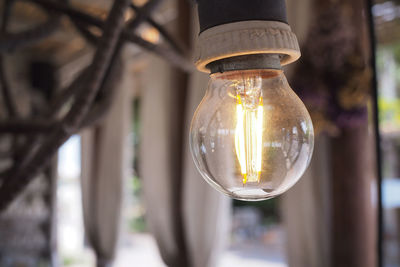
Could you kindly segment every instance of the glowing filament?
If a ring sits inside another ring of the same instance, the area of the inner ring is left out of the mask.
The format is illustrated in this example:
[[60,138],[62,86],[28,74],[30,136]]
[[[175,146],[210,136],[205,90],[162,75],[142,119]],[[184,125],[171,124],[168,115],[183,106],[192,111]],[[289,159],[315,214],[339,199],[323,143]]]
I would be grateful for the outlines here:
[[237,156],[241,169],[241,173],[243,177],[243,184],[250,182],[259,182],[262,168],[262,139],[263,123],[262,125],[263,117],[263,105],[261,96],[256,107],[249,107],[245,106],[239,94],[237,96],[236,110],[237,122],[235,136],[235,147]]

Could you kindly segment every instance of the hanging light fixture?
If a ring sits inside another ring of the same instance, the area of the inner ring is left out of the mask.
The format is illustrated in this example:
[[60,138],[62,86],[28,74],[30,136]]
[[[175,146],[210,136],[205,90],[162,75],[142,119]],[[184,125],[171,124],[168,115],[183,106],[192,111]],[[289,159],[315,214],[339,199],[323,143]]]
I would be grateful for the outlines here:
[[200,25],[196,61],[197,70],[210,73],[210,81],[205,95],[196,111],[191,124],[190,137],[191,152],[195,163],[202,176],[211,186],[233,198],[252,201],[269,199],[285,192],[298,181],[306,169],[312,156],[314,139],[313,126],[309,115],[303,103],[291,89],[285,77],[281,66],[294,62],[301,56],[296,37],[287,22],[285,0],[197,0]]

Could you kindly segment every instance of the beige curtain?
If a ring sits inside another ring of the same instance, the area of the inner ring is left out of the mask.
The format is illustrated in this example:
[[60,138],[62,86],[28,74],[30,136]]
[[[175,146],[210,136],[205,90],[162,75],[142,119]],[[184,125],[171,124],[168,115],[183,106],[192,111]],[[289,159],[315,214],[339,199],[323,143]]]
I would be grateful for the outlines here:
[[176,170],[172,170],[176,155],[172,153],[176,131],[174,121],[176,113],[176,101],[174,71],[168,63],[156,58],[151,59],[143,77],[142,85],[141,118],[142,124],[140,162],[140,174],[143,180],[147,219],[148,224],[157,241],[163,260],[168,266],[177,267],[201,267],[214,266],[218,255],[223,246],[225,234],[228,228],[229,201],[205,183],[198,173],[194,166],[189,152],[188,141],[188,134],[189,124],[195,108],[201,100],[207,85],[207,77],[199,73],[191,75],[190,84],[187,90],[185,122],[184,145],[183,162],[183,169],[178,171],[183,173],[181,181],[177,181]]
[[295,186],[282,196],[281,210],[284,221],[287,239],[287,250],[288,262],[290,267],[329,267],[331,262],[329,248],[330,243],[329,234],[330,230],[329,217],[330,212],[329,195],[330,166],[329,165],[329,142],[328,137],[321,137],[316,139],[313,158],[307,171]]
[[129,168],[129,156],[126,155],[129,150],[128,138],[130,123],[130,113],[131,101],[129,85],[117,85],[119,89],[107,116],[100,125],[83,131],[81,136],[82,150],[82,193],[84,222],[86,237],[88,241],[95,253],[98,267],[107,267],[112,266],[118,241],[122,200],[123,186],[123,182]]
[[180,229],[177,229],[174,224],[176,220],[176,205],[180,205],[173,201],[175,194],[179,193],[172,174],[171,157],[171,142],[172,136],[171,123],[172,119],[170,113],[173,108],[174,90],[171,79],[172,71],[169,65],[161,59],[152,57],[144,73],[141,77],[141,108],[140,112],[141,120],[141,136],[139,156],[140,161],[139,172],[142,179],[145,202],[147,223],[150,229],[157,241],[161,255],[166,264],[170,266],[178,266],[180,260],[179,255],[181,252],[183,244],[178,239]]
[[183,209],[184,215],[187,245],[192,266],[199,267],[216,266],[218,258],[225,246],[230,229],[231,207],[231,200],[215,190],[203,180],[195,166],[190,154],[189,145],[189,128],[191,120],[197,106],[200,102],[204,95],[209,78],[207,74],[197,72],[191,76],[190,83],[188,89],[189,96],[187,100],[186,128],[185,135],[187,138],[185,143],[184,174],[184,205]]
[[[330,212],[329,193],[330,166],[329,151],[329,137],[319,136],[315,141],[313,157],[309,167],[306,172],[297,184],[282,196],[281,201],[281,211],[285,226],[287,241],[287,259],[290,267],[329,267],[330,261],[329,249],[330,243],[329,234],[330,230],[329,217]],[[300,45],[305,41],[312,18],[312,8],[313,0],[306,0],[300,1],[292,0],[288,0],[287,5],[289,22],[299,41]],[[290,84],[290,75],[294,65],[292,65],[285,70]]]

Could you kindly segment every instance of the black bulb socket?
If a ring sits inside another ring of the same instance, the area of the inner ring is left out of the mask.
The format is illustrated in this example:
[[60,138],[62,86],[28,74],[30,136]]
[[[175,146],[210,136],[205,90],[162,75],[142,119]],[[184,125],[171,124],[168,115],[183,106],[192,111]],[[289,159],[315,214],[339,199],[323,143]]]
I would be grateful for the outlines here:
[[236,22],[253,20],[276,21],[288,24],[287,20],[285,0],[197,0],[200,28],[200,33],[212,27],[224,24]]

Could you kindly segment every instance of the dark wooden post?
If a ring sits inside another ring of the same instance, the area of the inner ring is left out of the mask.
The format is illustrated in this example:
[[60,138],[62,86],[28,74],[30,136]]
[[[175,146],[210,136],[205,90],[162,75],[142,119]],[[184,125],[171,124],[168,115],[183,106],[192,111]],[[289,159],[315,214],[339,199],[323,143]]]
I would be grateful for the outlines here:
[[373,144],[366,125],[360,127],[344,130],[340,136],[332,139],[332,182],[331,180],[332,189],[332,266],[339,267],[344,267],[348,266],[357,267],[371,267],[375,266],[376,258],[375,237],[376,239],[375,213],[372,201],[372,192],[371,188],[373,180],[375,166],[371,156]]
[[303,55],[292,79],[292,84],[306,104],[311,114],[317,132],[328,132],[331,136],[331,196],[330,203],[332,212],[330,215],[331,229],[329,233],[331,242],[331,267],[375,267],[377,251],[376,243],[376,208],[373,204],[373,185],[375,177],[375,163],[372,151],[374,147],[372,131],[368,129],[368,115],[367,104],[372,92],[371,68],[370,63],[371,53],[368,40],[366,2],[362,0],[338,0],[334,1],[320,0],[314,0],[313,13],[314,17],[306,40],[301,49]]

